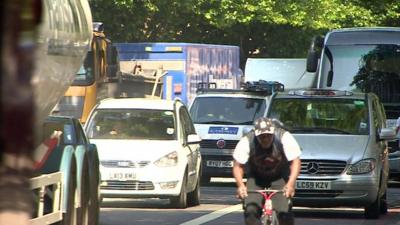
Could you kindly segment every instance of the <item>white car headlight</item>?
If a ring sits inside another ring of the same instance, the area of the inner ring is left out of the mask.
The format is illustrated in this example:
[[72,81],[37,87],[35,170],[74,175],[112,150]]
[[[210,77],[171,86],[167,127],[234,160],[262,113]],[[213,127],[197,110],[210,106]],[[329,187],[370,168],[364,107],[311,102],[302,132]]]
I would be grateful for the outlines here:
[[178,153],[175,151],[168,154],[154,162],[155,165],[161,167],[165,167],[176,166],[178,162]]
[[364,159],[350,166],[347,172],[348,175],[361,174],[368,173],[374,170],[376,162],[375,159]]

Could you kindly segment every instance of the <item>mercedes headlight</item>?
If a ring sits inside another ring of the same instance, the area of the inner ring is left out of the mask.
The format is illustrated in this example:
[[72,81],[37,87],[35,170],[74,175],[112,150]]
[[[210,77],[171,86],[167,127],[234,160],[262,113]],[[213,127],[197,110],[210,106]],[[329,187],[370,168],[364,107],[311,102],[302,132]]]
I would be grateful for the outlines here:
[[350,175],[360,174],[369,173],[375,169],[376,164],[376,160],[374,159],[365,159],[360,161],[350,166],[348,170],[347,169],[347,174]]

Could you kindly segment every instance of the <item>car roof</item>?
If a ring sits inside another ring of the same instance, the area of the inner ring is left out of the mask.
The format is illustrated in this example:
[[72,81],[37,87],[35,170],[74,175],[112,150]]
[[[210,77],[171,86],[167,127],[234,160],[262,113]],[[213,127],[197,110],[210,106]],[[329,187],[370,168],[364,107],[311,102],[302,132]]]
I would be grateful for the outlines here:
[[345,28],[333,30],[327,34],[325,45],[359,45],[363,44],[368,45],[384,44],[387,45],[391,44],[396,45],[400,44],[400,39],[399,41],[400,33],[400,28],[396,27],[364,27],[360,28]]
[[76,118],[68,116],[60,116],[50,115],[44,120],[47,122],[63,122],[63,123],[67,122],[69,123],[74,120],[78,120]]
[[[353,92],[349,92],[347,91],[348,94],[346,95],[328,96],[330,95],[317,95],[313,96],[309,95],[305,95],[293,94],[293,92],[302,91],[304,91],[302,90],[287,90],[289,91],[282,92],[278,92],[275,96],[275,98],[337,98],[341,99],[345,98],[350,99],[364,99],[369,95],[374,95],[371,93]],[[316,90],[321,90],[328,91],[328,89],[313,89]],[[338,91],[336,90],[330,90],[333,91]],[[303,90],[305,91],[307,91],[307,90]]]
[[334,29],[330,31],[333,32],[347,32],[357,31],[364,32],[362,31],[371,32],[371,31],[374,32],[386,31],[393,32],[399,32],[400,30],[400,28],[398,27],[348,27],[350,28],[346,28]]
[[196,98],[206,97],[210,97],[233,98],[246,98],[263,99],[267,99],[272,95],[262,95],[251,92],[246,92],[228,93],[221,92],[215,93],[216,92],[212,92],[208,93],[203,93],[196,95]]
[[173,110],[174,108],[174,102],[176,101],[170,100],[159,99],[141,98],[108,98],[110,99],[105,99],[101,101],[97,107],[97,109],[117,109],[115,108],[122,109],[146,109],[167,110]]

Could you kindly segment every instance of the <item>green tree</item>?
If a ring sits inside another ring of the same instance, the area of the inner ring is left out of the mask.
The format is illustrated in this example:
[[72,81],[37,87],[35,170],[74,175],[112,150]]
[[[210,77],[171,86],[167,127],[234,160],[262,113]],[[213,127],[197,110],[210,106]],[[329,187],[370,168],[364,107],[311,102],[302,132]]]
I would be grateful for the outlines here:
[[237,45],[241,47],[242,63],[248,57],[304,57],[309,46],[312,36],[323,34],[327,31],[334,28],[368,26],[400,26],[400,5],[398,0],[394,1],[386,0],[381,1],[365,0],[238,0],[116,0],[90,0],[94,20],[104,22],[107,35],[115,42],[184,42]]

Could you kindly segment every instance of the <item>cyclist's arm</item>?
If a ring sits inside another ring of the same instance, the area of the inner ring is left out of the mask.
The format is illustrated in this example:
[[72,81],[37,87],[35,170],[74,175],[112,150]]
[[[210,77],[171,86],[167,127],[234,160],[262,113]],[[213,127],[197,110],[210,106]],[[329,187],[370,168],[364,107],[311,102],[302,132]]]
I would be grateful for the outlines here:
[[282,137],[282,142],[284,149],[285,154],[287,159],[291,162],[289,179],[286,185],[285,186],[286,191],[285,192],[286,197],[293,197],[295,193],[295,186],[296,180],[300,172],[301,166],[301,161],[300,159],[301,151],[300,147],[297,142],[293,136],[290,132],[285,132],[283,136]]
[[232,171],[237,185],[237,196],[238,198],[242,198],[246,197],[247,193],[246,185],[243,181],[244,171],[244,166],[246,163],[248,159],[249,155],[249,140],[245,137],[243,137],[238,143],[233,153],[234,163]]
[[234,159],[233,171],[233,175],[235,179],[237,186],[237,187],[244,186],[245,186],[244,181],[243,183],[244,170],[244,166],[245,165],[241,164],[235,160]]
[[291,161],[290,170],[290,174],[289,179],[287,183],[285,188],[286,190],[286,197],[293,197],[295,193],[295,188],[296,180],[300,172],[301,166],[301,161],[299,157],[297,157]]
[[245,183],[243,182],[244,170],[244,165],[235,160],[234,159],[233,171],[233,175],[236,182],[237,188],[237,197],[239,198],[243,198],[247,196],[247,189]]

